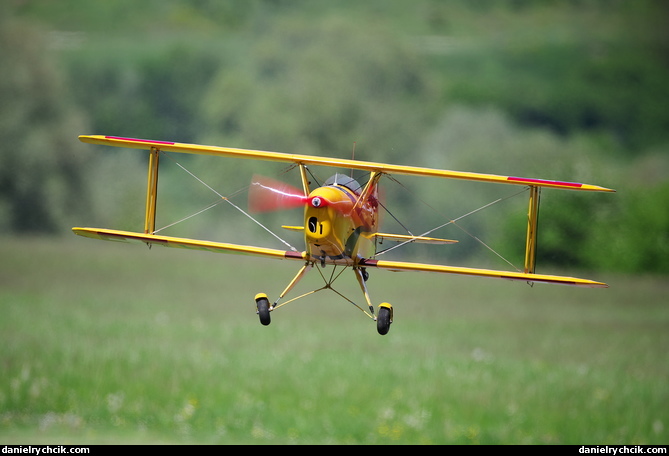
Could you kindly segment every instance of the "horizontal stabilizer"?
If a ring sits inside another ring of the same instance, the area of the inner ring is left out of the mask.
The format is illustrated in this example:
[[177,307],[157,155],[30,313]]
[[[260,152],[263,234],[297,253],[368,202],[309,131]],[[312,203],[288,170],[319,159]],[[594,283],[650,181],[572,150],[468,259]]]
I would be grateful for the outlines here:
[[294,226],[282,225],[282,228],[289,230],[296,231],[303,231],[305,227],[301,226]]
[[460,241],[454,240],[444,239],[428,237],[419,236],[405,235],[382,233],[376,233],[375,237],[381,243],[386,240],[394,241],[399,242],[413,242],[431,244],[452,244]]

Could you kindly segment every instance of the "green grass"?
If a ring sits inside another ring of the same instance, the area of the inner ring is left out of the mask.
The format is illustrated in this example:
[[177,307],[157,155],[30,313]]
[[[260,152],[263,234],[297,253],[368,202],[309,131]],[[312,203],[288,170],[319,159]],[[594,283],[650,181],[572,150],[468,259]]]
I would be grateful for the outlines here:
[[[610,282],[611,289],[594,290],[450,276],[372,271],[369,286],[373,302],[389,301],[395,306],[395,322],[388,336],[378,336],[374,323],[352,306],[326,291],[273,312],[270,327],[261,326],[254,311],[253,296],[262,290],[274,298],[297,271],[298,263],[277,261],[99,242],[72,237],[64,240],[0,239],[0,444],[52,443],[361,444],[394,443],[417,444],[666,444],[669,440],[669,314],[666,278],[592,277]],[[352,276],[340,279],[343,289],[357,300],[359,296]],[[309,279],[297,292],[317,285]],[[308,279],[319,278],[313,270]]]

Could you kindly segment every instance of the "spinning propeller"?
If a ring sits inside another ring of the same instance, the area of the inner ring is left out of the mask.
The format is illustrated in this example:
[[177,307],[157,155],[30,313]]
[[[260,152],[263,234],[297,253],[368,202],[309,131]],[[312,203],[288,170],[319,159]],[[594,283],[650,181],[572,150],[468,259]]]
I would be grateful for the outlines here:
[[296,187],[286,183],[264,176],[258,175],[254,175],[249,191],[248,202],[248,208],[250,212],[257,213],[296,208],[301,206],[308,205],[315,208],[331,206],[340,212],[344,212],[350,209],[351,202],[345,203],[335,200],[331,201],[320,195],[310,196],[306,196],[303,191]]
[[248,200],[248,205],[249,211],[257,213],[296,208],[302,206],[310,201],[309,197],[304,195],[303,191],[289,184],[264,176],[254,175],[249,191]]

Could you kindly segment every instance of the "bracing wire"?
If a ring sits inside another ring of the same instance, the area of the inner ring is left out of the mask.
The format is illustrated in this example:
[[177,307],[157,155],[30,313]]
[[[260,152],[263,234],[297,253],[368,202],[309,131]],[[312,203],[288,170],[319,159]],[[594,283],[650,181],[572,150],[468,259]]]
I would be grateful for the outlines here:
[[183,222],[200,214],[218,205],[225,200],[221,199],[194,213],[179,220],[174,222],[154,231],[154,234],[158,233],[161,231]]
[[180,220],[164,227],[156,231],[157,232],[189,219],[208,210],[224,201],[229,204],[244,215],[266,231],[293,251],[297,252],[298,250],[283,239],[234,203],[229,199],[246,189],[241,189],[234,193],[229,197],[224,196],[193,173],[187,169],[180,163],[172,157],[163,152],[162,152],[164,156],[168,157],[171,160],[180,168],[211,191],[218,196],[220,200],[195,213]]
[[[170,159],[180,168],[220,198],[221,199],[192,214],[155,231],[156,233],[185,221],[198,215],[216,206],[225,201],[293,251],[297,251],[297,249],[291,245],[256,219],[234,203],[229,199],[248,188],[241,189],[227,197],[221,194],[169,155],[164,152],[161,153]],[[521,191],[515,193],[495,200],[469,212],[420,234],[419,237],[426,236],[448,225],[453,224],[477,242],[514,268],[518,270],[518,268],[478,237],[474,235],[459,225],[457,222],[465,218],[501,202],[514,197],[528,190],[525,186]],[[376,257],[413,242],[412,238],[375,253]],[[381,205],[391,217],[405,229],[409,235],[414,236],[414,234],[391,213],[382,203]],[[390,179],[398,184],[410,193],[414,194],[397,179],[389,175],[385,175]],[[440,212],[427,203],[423,199],[418,198],[422,203],[436,212]],[[313,179],[318,181],[309,168],[307,170]]]
[[[458,228],[515,269],[521,270],[514,265],[482,240],[459,225],[457,222],[467,217],[508,199],[515,197],[522,193],[528,191],[528,187],[523,187],[520,191],[497,199],[480,207],[425,232],[418,237],[426,236],[442,228],[451,224]],[[376,257],[414,241],[411,238],[398,244],[380,251],[376,252]],[[401,186],[406,190],[413,194],[410,190],[399,181],[391,176],[387,176],[392,180]],[[425,205],[438,213],[440,212],[420,198],[419,200]],[[396,220],[398,219],[393,214],[389,214]],[[406,229],[403,224],[398,221],[402,227]],[[407,229],[408,234],[414,235]]]

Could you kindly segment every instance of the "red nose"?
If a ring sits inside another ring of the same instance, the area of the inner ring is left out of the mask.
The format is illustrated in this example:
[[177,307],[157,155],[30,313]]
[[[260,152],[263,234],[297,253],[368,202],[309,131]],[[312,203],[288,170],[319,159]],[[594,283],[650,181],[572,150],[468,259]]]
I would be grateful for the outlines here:
[[312,207],[317,208],[326,207],[330,205],[329,201],[324,198],[320,196],[313,196],[309,201],[309,205]]

